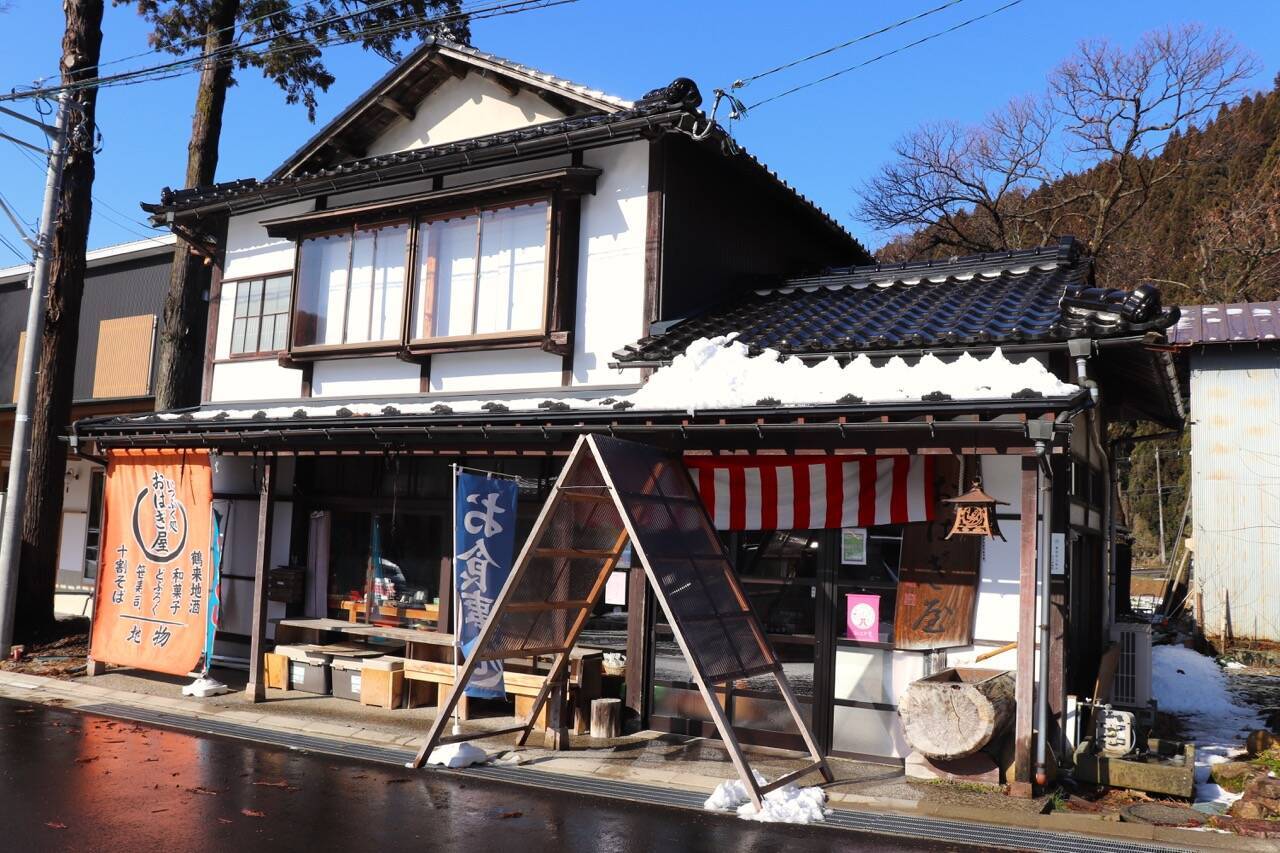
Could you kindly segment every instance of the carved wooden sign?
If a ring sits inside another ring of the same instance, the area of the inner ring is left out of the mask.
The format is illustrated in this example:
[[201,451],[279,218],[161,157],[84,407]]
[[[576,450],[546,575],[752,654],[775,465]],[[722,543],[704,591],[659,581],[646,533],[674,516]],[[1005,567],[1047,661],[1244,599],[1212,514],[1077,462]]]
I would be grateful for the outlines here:
[[[974,615],[981,554],[981,539],[970,536],[947,537],[950,526],[949,513],[938,512],[934,522],[908,524],[904,529],[901,564],[894,619],[894,644],[897,649],[924,650],[967,645],[972,642]],[[961,478],[960,462],[953,457],[938,457],[934,467],[934,493],[939,501],[956,496]]]

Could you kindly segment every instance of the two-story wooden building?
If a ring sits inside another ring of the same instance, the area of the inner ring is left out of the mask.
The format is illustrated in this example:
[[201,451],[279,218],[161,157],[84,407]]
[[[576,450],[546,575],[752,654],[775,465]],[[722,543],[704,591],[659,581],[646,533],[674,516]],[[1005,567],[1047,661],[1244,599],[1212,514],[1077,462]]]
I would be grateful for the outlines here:
[[[907,752],[895,705],[910,680],[1017,640],[1019,646],[986,664],[1018,671],[1020,781],[1030,780],[1036,684],[1055,720],[1043,735],[1059,744],[1066,694],[1090,691],[1111,608],[1107,419],[1180,420],[1180,400],[1165,354],[1146,348],[1174,319],[1152,287],[1110,292],[1092,287],[1092,264],[1073,244],[937,262],[880,266],[836,223],[760,164],[700,112],[697,86],[682,78],[631,103],[471,49],[435,42],[415,52],[266,178],[165,193],[150,209],[155,221],[207,246],[216,263],[202,405],[190,411],[81,422],[76,437],[99,452],[122,447],[197,447],[215,452],[215,498],[231,504],[222,620],[230,641],[248,639],[260,511],[272,520],[268,564],[306,567],[306,593],[296,603],[271,602],[271,615],[338,615],[364,596],[374,523],[404,617],[448,595],[451,461],[518,475],[527,526],[577,436],[589,430],[658,444],[683,454],[826,752],[900,762]],[[588,642],[628,651],[628,703],[648,726],[688,732],[711,731],[705,709],[633,569],[623,617],[594,626]],[[942,541],[951,496],[976,478],[1007,506],[999,517],[1006,539],[954,547]],[[785,746],[798,742],[778,697],[748,681],[723,691],[726,710],[744,739]],[[846,618],[851,594],[875,602],[875,636],[856,637]]]

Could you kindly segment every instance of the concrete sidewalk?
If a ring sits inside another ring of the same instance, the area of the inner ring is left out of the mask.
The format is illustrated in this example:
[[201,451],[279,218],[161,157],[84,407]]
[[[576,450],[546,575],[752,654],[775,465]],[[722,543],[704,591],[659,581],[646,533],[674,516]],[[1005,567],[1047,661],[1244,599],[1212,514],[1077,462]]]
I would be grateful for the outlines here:
[[[303,735],[340,746],[358,744],[398,749],[408,756],[422,745],[435,709],[385,711],[345,700],[287,691],[269,690],[267,703],[251,704],[240,690],[207,700],[180,697],[182,679],[123,671],[68,681],[0,671],[0,697],[83,710],[106,704],[170,715],[170,719],[186,720],[197,730],[203,721],[229,722],[258,732]],[[1195,849],[1275,850],[1274,843],[1214,832],[1184,830],[1118,822],[1088,815],[1044,812],[1045,800],[1021,800],[958,786],[908,781],[897,768],[832,758],[836,782],[825,787],[832,808],[937,818],[1056,832],[1080,833],[1120,841],[1141,842]],[[643,732],[606,742],[576,735],[568,752],[553,752],[536,746],[513,751],[513,736],[497,736],[478,744],[527,770],[546,771],[551,785],[556,775],[613,780],[708,795],[720,781],[737,777],[725,749],[715,740]],[[773,779],[808,762],[794,752],[747,746],[751,766]],[[468,730],[498,729],[512,724],[511,716],[480,719],[463,725]],[[218,672],[214,674],[231,684],[235,673]],[[815,774],[801,783],[817,784],[821,779]]]

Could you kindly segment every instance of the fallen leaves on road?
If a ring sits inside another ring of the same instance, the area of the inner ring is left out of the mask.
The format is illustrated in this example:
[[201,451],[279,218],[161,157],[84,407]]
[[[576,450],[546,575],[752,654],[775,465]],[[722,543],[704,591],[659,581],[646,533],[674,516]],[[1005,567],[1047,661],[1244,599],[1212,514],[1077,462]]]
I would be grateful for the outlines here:
[[52,829],[66,829],[66,824],[56,821],[50,821],[45,823],[45,826]]
[[250,817],[262,818],[266,816],[264,812],[247,808],[241,809],[241,814]]
[[218,823],[229,824],[234,823],[231,819],[219,817],[217,819]]
[[259,786],[279,788],[286,788],[291,787],[287,781],[281,780],[276,781],[255,781],[251,783],[252,785]]
[[401,784],[410,782],[411,780],[407,778],[394,778],[385,780],[385,784],[391,785],[392,784]]
[[205,788],[200,786],[186,789],[189,793],[201,794],[204,795],[215,796],[219,794],[218,791]]
[[89,756],[87,757],[80,757],[75,759],[75,763],[80,764],[87,764],[92,762],[98,760],[99,756]]
[[523,813],[519,811],[514,811],[510,812],[504,812],[499,815],[500,819],[509,819],[522,817]]

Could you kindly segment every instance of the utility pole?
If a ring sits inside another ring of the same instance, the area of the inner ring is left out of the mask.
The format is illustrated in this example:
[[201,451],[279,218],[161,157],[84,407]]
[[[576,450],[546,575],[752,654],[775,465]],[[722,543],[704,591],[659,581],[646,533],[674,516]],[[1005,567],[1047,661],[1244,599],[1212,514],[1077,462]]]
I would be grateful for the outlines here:
[[59,96],[54,128],[50,133],[50,145],[43,202],[30,279],[30,292],[24,349],[22,354],[21,385],[16,407],[3,521],[0,531],[0,654],[7,658],[13,637],[21,546],[21,526],[27,482],[30,426],[35,397],[43,310],[50,279],[53,241],[63,171],[67,156],[69,92],[63,91]]
[[1163,502],[1163,494],[1161,474],[1160,450],[1158,446],[1155,450],[1155,463],[1157,483],[1157,500],[1159,535],[1160,557],[1162,566],[1167,566]]

